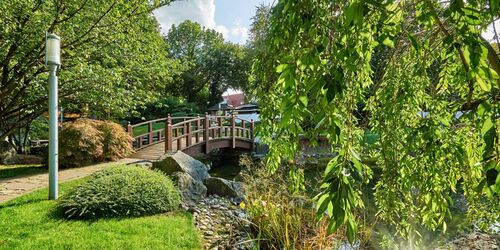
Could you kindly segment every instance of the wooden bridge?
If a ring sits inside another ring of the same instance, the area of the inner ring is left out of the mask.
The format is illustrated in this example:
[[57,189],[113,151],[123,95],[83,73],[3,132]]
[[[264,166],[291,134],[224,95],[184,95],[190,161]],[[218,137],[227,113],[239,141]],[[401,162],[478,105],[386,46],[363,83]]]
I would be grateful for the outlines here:
[[254,150],[254,124],[253,120],[248,121],[237,117],[233,115],[229,116],[210,116],[206,113],[204,117],[171,117],[163,118],[139,123],[134,125],[128,124],[127,131],[133,138],[132,146],[135,150],[135,153],[128,157],[139,159],[156,160],[166,153],[176,152],[178,149],[192,156],[208,153],[216,149],[225,148],[238,148],[248,150]]

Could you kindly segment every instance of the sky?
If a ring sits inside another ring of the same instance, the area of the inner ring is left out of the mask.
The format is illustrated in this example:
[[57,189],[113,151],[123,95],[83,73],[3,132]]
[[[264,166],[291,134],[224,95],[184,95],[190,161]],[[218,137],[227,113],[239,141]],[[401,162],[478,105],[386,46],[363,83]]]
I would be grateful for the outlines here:
[[168,6],[165,6],[154,11],[154,14],[158,20],[162,28],[162,33],[167,33],[172,24],[178,24],[188,19],[192,21],[197,22],[208,28],[214,29],[223,34],[225,39],[234,43],[244,44],[248,37],[248,31],[251,23],[251,19],[255,13],[255,7],[262,3],[269,5],[275,0],[180,0],[174,2]]

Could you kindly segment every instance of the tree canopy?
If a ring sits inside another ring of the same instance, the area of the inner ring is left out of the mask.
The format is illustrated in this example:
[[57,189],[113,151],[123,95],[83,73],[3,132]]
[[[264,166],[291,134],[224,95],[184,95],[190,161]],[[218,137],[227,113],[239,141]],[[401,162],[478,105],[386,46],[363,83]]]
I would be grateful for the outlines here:
[[[261,133],[264,142],[271,146],[266,162],[274,170],[287,160],[294,160],[299,150],[298,139],[302,135],[313,140],[324,134],[337,154],[326,166],[321,192],[318,196],[318,214],[330,216],[329,232],[345,226],[350,242],[355,240],[360,218],[356,215],[365,207],[362,198],[364,185],[369,182],[375,183],[375,198],[379,217],[395,226],[400,236],[418,241],[418,227],[446,231],[446,219],[450,217],[451,196],[458,191],[467,198],[469,218],[484,226],[499,219],[500,211],[499,117],[500,59],[490,43],[481,37],[481,32],[499,16],[498,2],[482,0],[469,1],[455,0],[447,2],[427,0],[417,1],[362,1],[280,0],[272,9],[265,38],[259,38],[261,33],[254,33],[258,40],[265,39],[266,43],[261,46],[268,53],[261,53],[254,65],[254,74],[261,110]],[[366,133],[376,134],[379,138],[373,145],[366,142]],[[270,66],[276,71],[270,72]]]
[[250,61],[246,55],[246,49],[239,45],[224,41],[222,35],[214,30],[201,27],[200,24],[187,20],[177,26],[173,25],[167,34],[166,41],[169,48],[168,52],[169,56],[180,60],[183,68],[182,74],[176,78],[170,89],[179,96],[185,97],[188,101],[196,103],[203,107],[217,103],[221,100],[222,93],[228,88],[245,88],[247,84]]
[[171,1],[148,1],[142,0],[128,1],[116,0],[112,1],[78,0],[67,1],[17,0],[12,1],[0,1],[0,11],[2,15],[0,22],[0,97],[0,141],[20,127],[29,126],[30,121],[43,113],[47,107],[48,67],[44,65],[45,32],[56,32],[61,38],[62,64],[58,73],[59,77],[61,105],[67,110],[87,110],[91,114],[120,116],[133,107],[156,97],[178,70],[176,60],[170,59],[165,55],[165,44],[159,32],[158,24],[151,11],[156,8],[167,4]]

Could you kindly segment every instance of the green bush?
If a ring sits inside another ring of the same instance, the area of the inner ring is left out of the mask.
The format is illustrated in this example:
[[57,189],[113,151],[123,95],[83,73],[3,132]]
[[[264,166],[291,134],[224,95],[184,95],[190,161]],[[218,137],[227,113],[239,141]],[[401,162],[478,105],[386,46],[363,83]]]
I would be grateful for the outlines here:
[[132,138],[126,133],[124,128],[118,124],[108,121],[104,121],[85,119],[80,119],[76,121],[65,123],[62,130],[59,134],[60,146],[59,160],[62,166],[69,167],[73,167],[91,164],[96,162],[117,160],[125,157],[132,152],[131,142]]
[[59,207],[67,218],[89,218],[87,219],[118,217],[131,217],[156,214],[171,211],[177,209],[180,204],[180,195],[178,190],[170,179],[161,173],[139,167],[123,165],[109,168],[95,173],[90,176],[86,182],[75,188],[62,197],[59,204]]

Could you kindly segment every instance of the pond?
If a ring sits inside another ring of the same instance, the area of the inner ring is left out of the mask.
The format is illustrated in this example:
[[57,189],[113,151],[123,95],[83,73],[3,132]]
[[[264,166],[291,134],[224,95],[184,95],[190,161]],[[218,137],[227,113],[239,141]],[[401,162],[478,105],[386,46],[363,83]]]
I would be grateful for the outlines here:
[[210,166],[209,174],[214,177],[223,178],[229,180],[233,180],[240,172],[242,168],[239,164],[239,158],[241,154],[244,154],[244,152],[230,152],[222,150],[216,153],[215,153],[203,158],[197,159]]

